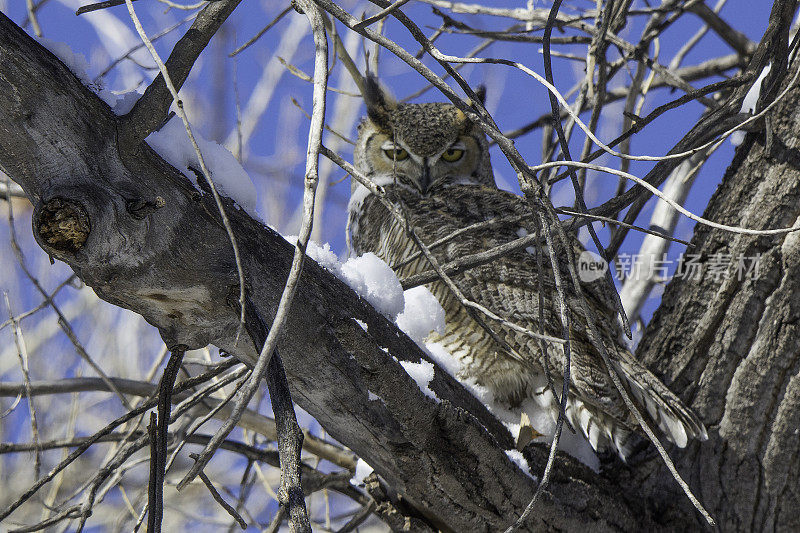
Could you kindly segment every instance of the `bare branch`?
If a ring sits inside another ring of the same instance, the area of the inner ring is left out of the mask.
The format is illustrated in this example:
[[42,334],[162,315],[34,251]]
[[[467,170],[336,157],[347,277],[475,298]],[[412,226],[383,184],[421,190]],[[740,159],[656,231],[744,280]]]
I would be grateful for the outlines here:
[[[190,28],[176,44],[165,65],[176,91],[180,90],[197,58],[220,27],[242,0],[219,0],[209,3],[197,17]],[[168,111],[175,98],[165,82],[163,74],[159,74],[142,95],[128,114],[121,118],[122,124],[121,131],[122,139],[120,143],[133,149],[160,125],[167,117]]]

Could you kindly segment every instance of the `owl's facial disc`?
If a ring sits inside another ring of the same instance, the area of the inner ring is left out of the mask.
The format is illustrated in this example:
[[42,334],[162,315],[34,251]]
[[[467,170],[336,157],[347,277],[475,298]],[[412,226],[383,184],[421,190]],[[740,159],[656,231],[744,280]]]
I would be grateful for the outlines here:
[[473,164],[475,148],[469,137],[462,137],[440,151],[424,157],[415,153],[400,140],[385,139],[379,145],[379,156],[383,161],[384,166],[391,169],[392,174],[398,179],[413,187],[422,194],[427,194],[432,187],[450,182],[465,171],[466,167]]

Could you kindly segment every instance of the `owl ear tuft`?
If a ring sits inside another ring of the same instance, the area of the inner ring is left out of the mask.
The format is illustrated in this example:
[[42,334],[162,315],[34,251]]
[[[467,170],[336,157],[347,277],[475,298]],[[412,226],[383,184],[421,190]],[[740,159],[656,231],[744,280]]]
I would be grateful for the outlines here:
[[388,91],[380,83],[376,76],[372,74],[367,74],[365,81],[364,100],[366,105],[368,117],[379,128],[389,131],[391,130],[391,114],[395,110],[397,103]]

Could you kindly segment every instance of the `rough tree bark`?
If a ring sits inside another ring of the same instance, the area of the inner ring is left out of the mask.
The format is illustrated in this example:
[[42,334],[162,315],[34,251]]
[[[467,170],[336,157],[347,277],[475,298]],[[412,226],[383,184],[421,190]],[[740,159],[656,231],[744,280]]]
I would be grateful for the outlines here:
[[[167,344],[215,345],[251,364],[258,351],[242,340],[236,345],[238,283],[230,245],[213,202],[145,145],[121,145],[121,121],[56,59],[0,13],[0,166],[22,186],[34,206],[33,231],[44,250],[66,263],[104,300],[137,312],[158,329]],[[336,438],[366,460],[431,527],[455,531],[494,531],[509,525],[523,510],[536,486],[503,453],[514,445],[506,429],[451,377],[437,367],[431,386],[441,403],[428,399],[394,359],[416,361],[427,358],[416,345],[330,273],[308,261],[280,347],[293,398]],[[643,342],[642,353],[698,411],[709,426],[710,440],[679,455],[679,467],[725,531],[798,527],[797,434],[800,398],[797,283],[800,236],[754,239],[699,229],[694,241],[698,251],[763,254],[761,278],[740,283],[673,283]],[[653,458],[599,475],[561,455],[549,488],[529,524],[533,530],[692,530],[701,524]],[[771,151],[752,139],[739,153],[705,216],[750,227],[792,226],[800,213],[800,158],[790,132],[797,130],[799,90],[775,114]],[[291,260],[292,248],[284,239],[226,202],[242,257],[247,290],[262,317],[273,317]],[[547,453],[542,447],[528,447],[528,459],[535,475],[541,473]],[[384,401],[368,401],[369,390]],[[368,324],[365,332],[354,319]]]
[[[689,449],[677,462],[702,501],[711,509],[725,531],[798,531],[800,525],[800,374],[800,234],[755,237],[728,233],[698,225],[690,250],[701,255],[700,263],[708,263],[714,254],[732,258],[761,256],[759,272],[755,279],[717,278],[705,274],[697,281],[676,278],[666,290],[660,307],[646,330],[638,354],[695,408],[709,429],[709,441]],[[795,87],[770,115],[770,131],[748,135],[708,205],[705,216],[719,222],[758,229],[794,226],[800,216],[800,150],[796,132],[800,130],[800,91]],[[674,492],[656,463],[639,470],[631,483],[648,483],[650,493],[664,490]]]

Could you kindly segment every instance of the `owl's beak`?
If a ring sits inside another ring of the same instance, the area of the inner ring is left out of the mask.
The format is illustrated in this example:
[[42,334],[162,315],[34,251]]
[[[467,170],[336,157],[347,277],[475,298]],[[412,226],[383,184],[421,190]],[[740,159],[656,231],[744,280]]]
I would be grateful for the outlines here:
[[419,181],[419,186],[420,190],[423,194],[426,193],[431,184],[430,168],[428,162],[428,158],[423,158],[422,167],[422,174]]

